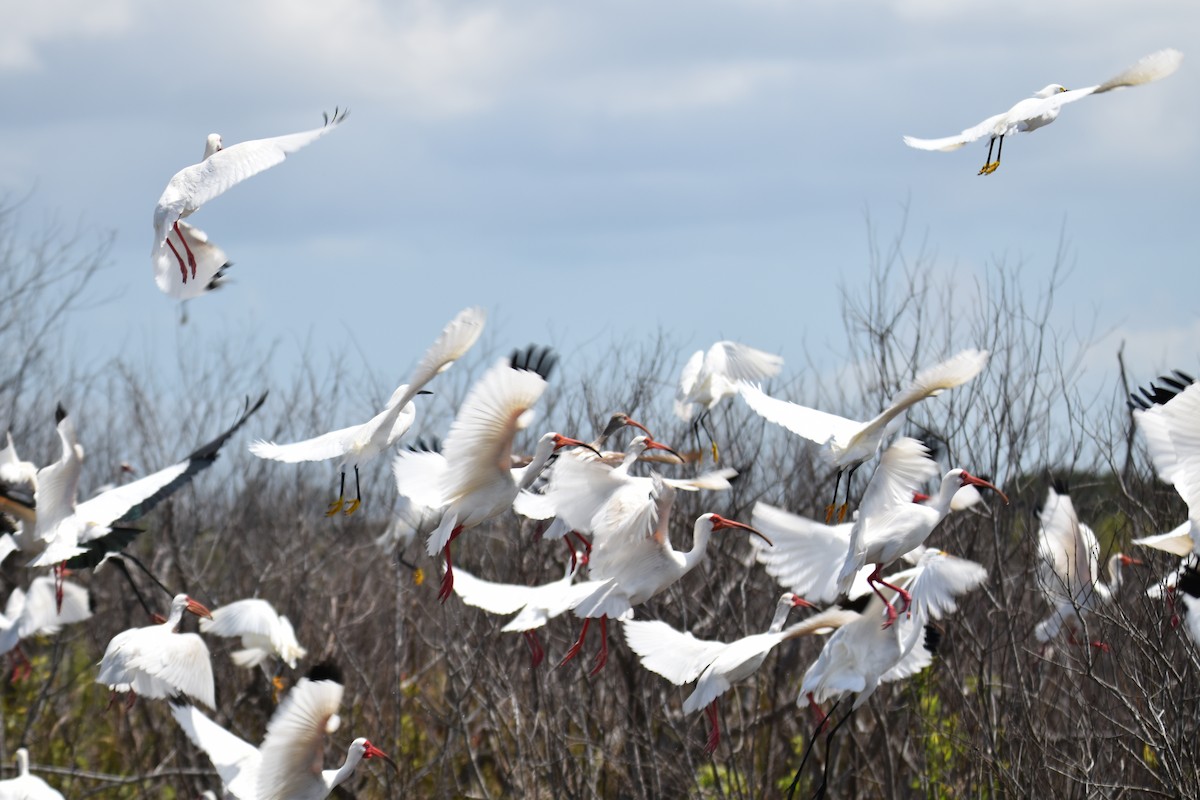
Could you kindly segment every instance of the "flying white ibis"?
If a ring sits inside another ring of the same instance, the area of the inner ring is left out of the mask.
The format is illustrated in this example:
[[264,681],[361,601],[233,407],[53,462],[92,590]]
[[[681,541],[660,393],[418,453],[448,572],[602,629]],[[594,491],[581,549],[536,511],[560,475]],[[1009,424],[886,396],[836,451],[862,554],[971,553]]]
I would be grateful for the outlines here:
[[614,507],[611,502],[596,520],[594,545],[589,563],[589,582],[599,582],[597,588],[574,608],[575,614],[584,620],[579,637],[561,661],[560,666],[575,657],[583,647],[591,619],[599,618],[601,626],[601,645],[592,674],[602,669],[607,660],[607,619],[626,617],[633,608],[668,588],[705,559],[708,542],[713,532],[726,529],[741,529],[762,537],[752,526],[711,513],[702,514],[693,525],[693,546],[686,552],[674,550],[669,539],[669,522],[676,490],[655,473],[651,503],[639,502],[631,508]]
[[[1056,83],[1049,84],[1031,97],[1020,101],[1007,111],[990,117],[957,135],[935,139],[924,139],[908,136],[903,137],[904,143],[913,148],[930,151],[951,151],[986,137],[990,139],[987,159],[978,174],[991,174],[999,167],[1004,137],[1023,132],[1032,132],[1053,122],[1066,104],[1097,94],[1120,88],[1140,85],[1168,76],[1177,70],[1182,60],[1182,53],[1172,49],[1165,49],[1144,57],[1131,67],[1101,84],[1073,90]],[[999,144],[996,160],[991,160],[993,145]]]
[[27,749],[23,747],[16,750],[15,757],[17,768],[17,777],[5,780],[0,780],[0,798],[7,800],[64,800],[64,796],[40,778],[29,773],[29,757]]
[[884,454],[867,487],[859,513],[851,530],[849,548],[838,577],[838,591],[844,594],[849,592],[858,573],[868,562],[876,566],[866,580],[884,602],[889,624],[895,623],[897,612],[879,589],[881,585],[892,589],[904,600],[906,607],[912,604],[911,594],[902,587],[890,585],[881,576],[882,569],[921,545],[950,512],[954,497],[961,487],[968,485],[994,490],[1007,503],[1007,497],[992,484],[961,469],[950,470],[943,477],[938,491],[925,503],[913,503],[914,492],[937,473],[937,466],[922,443],[902,436],[894,442]]
[[[543,534],[545,538],[561,538],[572,532],[584,545],[586,553],[590,556],[591,544],[585,537],[593,533],[598,517],[609,513],[608,508],[622,509],[651,506],[652,478],[629,475],[630,468],[647,452],[660,449],[679,459],[674,450],[648,436],[637,436],[628,444],[622,463],[615,466],[582,451],[558,459],[551,469],[545,490],[540,494],[522,490],[514,501],[514,511],[531,519],[556,519]],[[709,490],[718,491],[731,489],[730,480],[738,475],[736,470],[724,468],[687,479],[660,479],[676,490],[691,491]]]
[[566,612],[597,588],[598,582],[574,583],[580,561],[572,561],[563,578],[547,584],[530,586],[485,581],[460,568],[456,572],[454,591],[465,604],[496,615],[516,614],[501,628],[502,632],[522,632],[530,651],[533,668],[539,666],[544,659],[544,651],[537,633],[548,621]]
[[227,792],[238,800],[316,800],[327,797],[333,789],[351,776],[361,760],[379,757],[396,767],[390,758],[365,738],[357,738],[350,744],[343,766],[336,770],[322,770],[325,738],[340,727],[338,712],[344,689],[340,675],[326,665],[320,665],[299,681],[272,715],[262,747],[256,748],[217,724],[193,706],[172,700],[171,709],[173,716],[192,742],[206,753],[216,768]]
[[644,667],[679,686],[696,680],[696,688],[684,701],[682,709],[685,714],[705,709],[710,722],[710,733],[705,750],[710,754],[716,750],[720,739],[717,699],[734,684],[756,673],[773,648],[788,639],[834,629],[859,617],[857,613],[839,608],[828,609],[784,630],[784,625],[792,607],[812,605],[797,595],[789,592],[780,596],[768,632],[747,636],[730,643],[698,639],[689,632],[682,632],[661,621],[625,620],[622,625],[627,643],[640,658]]
[[115,692],[128,692],[150,698],[164,698],[183,692],[209,707],[214,708],[214,685],[208,649],[198,634],[176,632],[185,611],[201,617],[212,617],[206,607],[184,594],[178,594],[173,598],[169,615],[164,623],[122,631],[109,642],[101,662],[97,682],[107,685]]
[[737,394],[739,381],[760,382],[778,374],[784,364],[781,357],[731,341],[719,341],[707,351],[698,350],[687,361],[682,371],[674,406],[676,415],[686,422],[693,421],[693,431],[699,451],[698,430],[702,425],[709,436],[714,463],[718,460],[718,449],[709,417],[712,409],[721,401]]
[[[744,382],[741,386],[741,395],[748,405],[759,415],[822,447],[822,455],[838,470],[833,499],[826,512],[827,522],[831,520],[836,508],[839,522],[843,521],[849,500],[850,483],[858,466],[876,455],[882,446],[891,422],[921,400],[963,384],[975,377],[988,362],[989,352],[981,350],[965,350],[945,361],[922,370],[904,390],[894,397],[890,405],[872,419],[863,423],[768,396],[756,386]],[[846,482],[847,503],[837,508],[837,490],[843,473],[847,473]]]
[[252,668],[275,656],[294,669],[298,660],[306,656],[307,650],[300,646],[290,621],[275,610],[267,600],[253,598],[235,601],[212,610],[210,619],[200,619],[199,626],[201,633],[225,637],[240,637],[243,649],[231,653],[232,661],[239,667]]
[[[461,312],[447,325],[410,376],[409,381],[396,389],[383,410],[366,423],[337,430],[300,442],[285,444],[257,440],[250,445],[250,451],[258,457],[290,463],[339,459],[340,483],[339,497],[329,506],[327,517],[342,511],[350,515],[360,506],[359,465],[367,463],[392,446],[411,426],[415,418],[415,408],[411,402],[432,379],[446,370],[472,347],[482,332],[486,315],[482,308],[468,308]],[[357,495],[348,505],[345,501],[346,465],[353,465]]]
[[446,568],[438,598],[444,602],[453,592],[453,569],[450,545],[461,533],[509,510],[519,491],[531,485],[557,449],[568,446],[587,446],[584,442],[550,431],[539,439],[532,459],[526,467],[514,468],[510,465],[514,434],[531,424],[533,407],[543,392],[555,360],[550,351],[532,348],[499,361],[474,384],[458,412],[443,445],[444,466],[419,474],[405,474],[406,461],[399,456],[392,466],[401,493],[418,499],[422,505],[444,508],[439,526],[428,536],[427,550],[430,555],[443,554]]
[[[1099,574],[1100,545],[1093,531],[1079,520],[1071,498],[1061,487],[1047,489],[1047,497],[1040,514],[1040,526],[1038,534],[1038,584],[1052,613],[1035,628],[1035,637],[1040,642],[1049,642],[1065,628],[1074,642],[1078,632],[1086,632],[1086,620],[1100,607],[1111,602],[1113,594],[1122,581],[1122,567],[1141,562],[1122,553],[1114,553],[1107,561],[1108,582],[1101,581]],[[1108,647],[1102,640],[1091,640],[1090,645],[1107,651]]]
[[[750,539],[758,561],[780,586],[815,603],[832,603],[838,596],[838,572],[848,552],[853,522],[826,524],[759,501],[754,505],[750,524],[769,537],[774,546],[766,547],[757,539]],[[975,486],[967,484],[961,487],[955,494],[950,506],[952,513],[974,507],[983,498]],[[869,571],[865,569],[859,571],[849,595],[852,598],[871,590],[866,580]],[[918,547],[901,557],[915,564],[920,558],[924,548]],[[922,493],[914,493],[914,502],[925,503],[932,498]]]
[[[793,797],[809,754],[827,719],[819,704],[829,699],[838,698],[835,708],[846,694],[857,694],[850,711],[828,732],[827,743],[831,742],[837,731],[882,683],[895,681],[915,674],[929,665],[941,638],[941,631],[929,623],[955,611],[958,597],[980,585],[986,578],[986,571],[980,564],[949,556],[940,551],[927,550],[915,567],[889,576],[887,586],[908,585],[914,598],[920,598],[899,625],[880,624],[887,616],[888,601],[884,597],[868,594],[869,601],[858,619],[843,625],[830,636],[817,659],[805,672],[797,700],[797,707],[809,706],[817,716],[818,723],[788,793],[789,799]],[[815,796],[822,796],[830,762],[827,758],[825,778]]]
[[286,157],[335,129],[345,118],[347,113],[335,111],[332,116],[325,115],[325,124],[319,128],[299,133],[242,142],[224,148],[220,134],[208,135],[202,161],[177,172],[169,181],[155,207],[153,218],[155,237],[151,253],[156,283],[162,291],[177,299],[187,299],[199,296],[220,285],[228,262],[223,251],[211,242],[203,231],[181,221],[238,183],[284,161]]
[[85,621],[92,616],[88,591],[84,588],[73,583],[65,581],[61,585],[63,601],[60,608],[56,608],[56,587],[54,578],[43,576],[33,579],[27,591],[14,587],[6,602],[5,611],[0,616],[0,655],[16,650],[18,663],[13,672],[13,679],[17,680],[22,674],[27,674],[32,667],[19,649],[20,640],[36,635],[50,636],[58,632],[63,625]]

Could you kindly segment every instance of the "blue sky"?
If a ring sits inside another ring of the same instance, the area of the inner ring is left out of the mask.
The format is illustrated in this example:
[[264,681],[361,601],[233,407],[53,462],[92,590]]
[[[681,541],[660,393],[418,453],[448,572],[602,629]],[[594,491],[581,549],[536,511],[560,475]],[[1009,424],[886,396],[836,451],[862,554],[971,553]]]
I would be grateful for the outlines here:
[[[1200,6],[1170,2],[781,2],[402,2],[339,0],[310,5],[274,0],[183,5],[139,0],[4,2],[0,46],[0,196],[25,199],[21,218],[33,230],[54,218],[116,240],[93,307],[62,334],[87,359],[125,358],[153,366],[191,348],[239,338],[276,351],[280,371],[295,369],[306,352],[363,362],[384,384],[396,381],[459,308],[478,303],[490,310],[488,341],[498,349],[537,339],[587,362],[617,343],[669,332],[681,365],[691,351],[728,337],[786,356],[789,372],[804,368],[806,351],[833,364],[845,347],[839,292],[857,292],[868,269],[868,220],[884,245],[905,225],[912,254],[924,246],[943,281],[968,286],[998,261],[1017,265],[1035,287],[1064,239],[1072,271],[1058,298],[1063,326],[1097,330],[1102,339],[1087,360],[1092,373],[1110,372],[1121,339],[1139,379],[1172,365],[1196,369],[1200,354],[1197,115]],[[308,129],[337,104],[352,108],[346,124],[286,163],[231,190],[192,217],[236,263],[229,288],[188,304],[189,323],[180,328],[178,306],[155,288],[150,262],[152,207],[173,172],[200,159],[206,134],[220,131],[227,143]],[[1100,82],[1149,52],[1173,46],[1187,55],[1180,72],[1159,83],[1085,100],[1066,109],[1055,125],[1006,143],[1004,165],[991,177],[977,177],[987,143],[946,155],[903,147],[900,135],[953,135],[1053,81],[1072,87]]]

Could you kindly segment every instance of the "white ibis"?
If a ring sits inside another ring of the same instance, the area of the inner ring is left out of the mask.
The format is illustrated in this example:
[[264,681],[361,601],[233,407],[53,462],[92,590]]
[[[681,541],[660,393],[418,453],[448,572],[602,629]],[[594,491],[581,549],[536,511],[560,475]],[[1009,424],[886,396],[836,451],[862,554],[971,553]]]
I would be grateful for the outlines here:
[[[609,510],[652,506],[652,478],[629,475],[629,469],[647,452],[660,449],[679,459],[674,450],[648,436],[639,436],[630,441],[621,464],[613,466],[587,453],[578,451],[565,458],[559,458],[549,471],[550,476],[542,495],[523,490],[514,501],[514,511],[533,520],[555,518],[555,522],[544,533],[545,538],[563,538],[569,531],[579,538],[590,556],[591,543],[584,537],[593,533],[598,516],[616,513]],[[676,490],[691,491],[709,490],[718,491],[731,489],[730,480],[738,475],[736,470],[724,468],[686,479],[660,479]]]
[[115,692],[132,692],[130,703],[135,695],[153,698],[169,697],[181,692],[190,696],[209,707],[214,707],[214,685],[208,649],[198,634],[176,632],[185,611],[201,617],[212,617],[206,607],[184,594],[178,594],[173,598],[169,615],[164,623],[122,631],[109,642],[101,662],[97,682],[107,685]]
[[36,480],[37,466],[31,462],[20,459],[17,453],[11,432],[6,432],[6,446],[0,450],[0,484],[4,484],[10,487],[36,489]]
[[752,526],[711,513],[702,514],[694,523],[692,548],[684,552],[674,550],[669,539],[669,520],[676,490],[655,474],[651,504],[641,503],[631,509],[609,508],[598,516],[593,549],[589,563],[589,579],[602,583],[573,609],[584,621],[579,637],[560,663],[564,664],[576,656],[584,645],[591,619],[599,617],[601,626],[601,645],[592,674],[602,669],[607,659],[607,618],[624,618],[633,608],[668,588],[705,559],[708,541],[713,532],[726,529],[741,529],[762,537]]
[[685,699],[682,709],[685,714],[705,709],[710,722],[710,733],[705,750],[710,754],[716,750],[720,739],[717,699],[734,684],[756,673],[773,649],[787,639],[834,629],[859,617],[857,613],[838,608],[829,609],[783,630],[791,608],[811,605],[798,595],[788,592],[780,596],[768,632],[747,636],[730,643],[698,639],[689,632],[682,632],[661,621],[626,620],[622,625],[627,643],[641,659],[643,667],[660,675],[678,686],[696,681],[695,690]]
[[548,621],[566,612],[597,588],[598,582],[574,583],[580,562],[572,561],[563,578],[547,584],[530,586],[485,581],[460,568],[456,572],[454,591],[465,604],[496,615],[516,614],[501,628],[502,632],[522,632],[531,653],[532,666],[536,668],[544,660],[544,651],[537,633]]
[[[1101,84],[1073,90],[1056,83],[1049,84],[1029,98],[1021,100],[1007,111],[990,117],[957,135],[935,139],[924,139],[908,136],[902,137],[905,144],[916,149],[948,152],[986,137],[990,139],[987,159],[978,174],[991,174],[999,167],[1004,137],[1023,132],[1032,132],[1053,122],[1066,104],[1097,94],[1120,88],[1140,85],[1168,76],[1177,70],[1182,60],[1182,53],[1172,49],[1165,49],[1144,57],[1131,67]],[[1000,148],[995,161],[991,161],[992,151],[998,140]]]
[[227,792],[239,800],[316,800],[329,796],[333,789],[351,776],[361,760],[379,757],[396,767],[390,758],[365,738],[357,738],[350,744],[342,768],[335,770],[322,770],[325,738],[340,727],[340,718],[337,713],[344,691],[340,675],[321,664],[299,681],[272,715],[262,746],[257,748],[218,725],[193,706],[172,700],[171,709],[173,716],[192,742],[206,753],[216,768]]
[[778,374],[784,364],[781,357],[731,341],[719,341],[707,351],[698,350],[687,361],[682,371],[674,405],[676,415],[686,422],[693,421],[693,431],[698,443],[698,430],[702,425],[709,436],[714,463],[718,460],[718,449],[709,418],[712,409],[721,401],[737,394],[739,381],[760,382]]
[[866,580],[884,602],[889,625],[895,622],[896,610],[878,589],[880,585],[893,589],[905,602],[906,607],[913,602],[909,592],[901,587],[889,585],[881,576],[882,569],[922,544],[938,524],[949,514],[954,496],[962,486],[971,485],[996,491],[1007,504],[1007,497],[992,484],[961,469],[954,469],[944,474],[938,492],[926,503],[912,502],[915,490],[936,473],[937,466],[921,443],[903,436],[894,442],[884,454],[867,487],[860,510],[851,530],[849,548],[838,577],[838,589],[842,594],[849,592],[858,573],[868,562],[876,566]]
[[[1049,642],[1066,627],[1071,641],[1075,641],[1078,632],[1086,632],[1087,618],[1103,605],[1111,603],[1113,593],[1122,582],[1122,567],[1140,562],[1122,553],[1114,553],[1107,561],[1108,582],[1101,581],[1099,574],[1100,545],[1093,531],[1079,520],[1071,498],[1065,491],[1052,486],[1047,491],[1047,497],[1040,514],[1040,526],[1038,534],[1038,584],[1052,613],[1035,628],[1035,637],[1040,642]],[[1099,649],[1108,650],[1107,645],[1098,639],[1089,643]]]
[[242,142],[224,148],[220,135],[213,133],[208,136],[202,161],[177,172],[170,180],[156,204],[153,217],[155,237],[151,253],[156,283],[162,291],[177,299],[193,298],[219,286],[228,262],[222,250],[211,243],[205,233],[181,221],[215,198],[242,181],[284,161],[286,157],[332,131],[345,119],[347,113],[335,111],[332,116],[326,115],[323,127],[303,132]]
[[[410,376],[409,381],[396,389],[383,410],[366,423],[337,430],[300,442],[285,444],[257,440],[250,445],[250,451],[258,457],[289,463],[338,459],[341,478],[339,497],[328,507],[327,516],[332,516],[341,511],[351,515],[360,506],[359,468],[392,446],[411,426],[415,418],[415,408],[411,402],[432,379],[449,368],[473,346],[482,332],[486,315],[482,308],[468,308],[461,312],[447,325]],[[354,466],[356,497],[348,505],[345,500],[346,465]]]
[[[838,596],[838,572],[848,552],[853,523],[826,524],[759,501],[752,511],[751,525],[769,537],[774,546],[766,547],[757,538],[750,539],[758,561],[780,586],[816,603],[832,603]],[[955,494],[950,507],[952,513],[970,508],[982,501],[982,496],[972,484],[961,486]],[[866,579],[869,572],[864,569],[859,571],[849,595],[852,599],[865,591],[871,591]],[[919,546],[901,557],[915,564],[924,550]],[[925,503],[932,498],[922,493],[914,493],[914,502]]]
[[290,621],[275,610],[267,600],[254,598],[235,601],[212,610],[210,619],[200,619],[199,626],[201,633],[225,637],[240,637],[243,649],[232,653],[231,658],[237,666],[247,668],[258,666],[274,655],[294,670],[297,660],[306,656],[307,650],[300,646]]
[[27,749],[22,747],[17,749],[15,756],[17,768],[17,777],[5,780],[0,780],[0,798],[7,800],[64,800],[64,796],[40,778],[30,773],[29,768],[29,755]]
[[842,474],[846,473],[847,503],[837,509],[839,522],[844,519],[853,475],[858,466],[876,455],[881,448],[890,423],[918,402],[965,383],[975,377],[987,363],[990,354],[982,350],[964,350],[947,360],[919,372],[911,383],[892,400],[888,407],[866,422],[856,421],[768,396],[755,385],[741,384],[741,396],[752,409],[767,420],[783,426],[792,432],[821,446],[822,455],[838,470],[832,502],[826,510],[827,522],[832,519],[836,505],[838,487]]
[[[60,608],[56,607],[56,583],[54,578],[42,576],[34,579],[27,590],[14,588],[6,601],[5,610],[0,617],[0,655],[15,650],[20,654],[19,644],[21,640],[36,635],[54,636],[64,625],[85,621],[92,616],[88,590],[78,585],[64,580],[61,586],[63,600]],[[14,680],[32,668],[23,654],[18,656],[19,664],[13,671]]]
[[446,463],[435,486],[426,475],[401,475],[405,462],[398,458],[393,467],[401,494],[407,494],[410,480],[426,506],[444,507],[439,525],[428,537],[427,548],[429,555],[444,554],[446,568],[438,598],[444,602],[453,592],[453,570],[450,545],[461,533],[509,510],[519,491],[531,485],[557,449],[568,446],[588,446],[581,441],[550,431],[539,439],[532,459],[526,467],[511,468],[511,454],[515,433],[531,424],[533,406],[543,393],[554,359],[548,350],[531,349],[501,360],[481,377],[471,389],[458,412],[441,451]]

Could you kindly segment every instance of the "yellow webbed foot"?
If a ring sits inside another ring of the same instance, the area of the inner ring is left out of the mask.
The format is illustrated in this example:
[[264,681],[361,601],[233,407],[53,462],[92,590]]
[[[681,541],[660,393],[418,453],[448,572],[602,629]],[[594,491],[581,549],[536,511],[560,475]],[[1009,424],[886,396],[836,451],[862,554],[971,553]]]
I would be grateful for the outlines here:
[[825,520],[826,524],[830,524],[832,522],[834,515],[837,506],[833,504],[826,505],[825,516]]
[[413,580],[415,585],[419,586],[423,585],[425,577],[424,570],[418,567],[413,572]]
[[719,458],[718,446],[714,441],[711,446],[712,453],[714,464],[718,462]]
[[342,511],[344,504],[344,498],[340,497],[338,499],[330,504],[328,509],[325,514],[326,517],[332,517]]
[[999,160],[985,164],[980,170],[978,174],[981,175],[989,175],[995,172],[998,168],[1000,164]]
[[361,499],[356,498],[345,504],[344,514],[348,515],[352,514],[361,506]]
[[848,510],[848,504],[842,504],[838,509],[837,516],[837,520],[840,525],[844,521]]

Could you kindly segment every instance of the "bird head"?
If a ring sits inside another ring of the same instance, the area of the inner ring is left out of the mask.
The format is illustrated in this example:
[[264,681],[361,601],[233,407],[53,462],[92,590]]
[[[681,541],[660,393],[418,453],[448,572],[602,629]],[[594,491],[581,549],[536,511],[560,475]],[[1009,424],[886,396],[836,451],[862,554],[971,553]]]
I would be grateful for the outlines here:
[[662,443],[656,441],[649,435],[636,437],[630,444],[630,448],[640,448],[641,452],[654,449],[662,450],[672,454],[682,463],[684,459],[678,453],[668,446]]
[[185,596],[185,610],[199,617],[207,618],[211,620],[213,617],[209,609],[197,601],[189,597]]
[[381,758],[391,765],[393,769],[399,770],[394,761],[382,751],[364,738],[358,738],[351,745],[352,749],[361,749],[362,759]]
[[815,608],[815,606],[800,596],[790,592],[782,594],[780,602],[788,604],[792,608],[798,607]]
[[1067,88],[1059,84],[1050,84],[1034,94],[1035,97],[1042,98],[1048,98],[1062,92],[1068,91]]
[[592,451],[598,456],[602,455],[598,451],[589,444],[579,440],[556,433],[552,433],[548,435],[553,443],[553,449],[556,451],[563,447],[571,446],[582,447]]

